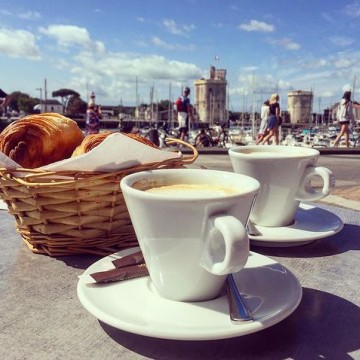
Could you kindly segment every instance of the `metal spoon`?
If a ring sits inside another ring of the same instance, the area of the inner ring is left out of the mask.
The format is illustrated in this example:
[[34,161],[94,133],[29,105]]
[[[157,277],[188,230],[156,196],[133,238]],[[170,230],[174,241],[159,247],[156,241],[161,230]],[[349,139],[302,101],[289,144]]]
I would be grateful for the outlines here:
[[250,220],[250,218],[247,222],[246,226],[246,230],[248,234],[248,235],[255,236],[261,236],[262,234]]
[[232,274],[227,275],[227,292],[229,303],[230,317],[233,323],[236,324],[243,322],[252,321],[254,320],[241,295],[237,287],[234,279]]

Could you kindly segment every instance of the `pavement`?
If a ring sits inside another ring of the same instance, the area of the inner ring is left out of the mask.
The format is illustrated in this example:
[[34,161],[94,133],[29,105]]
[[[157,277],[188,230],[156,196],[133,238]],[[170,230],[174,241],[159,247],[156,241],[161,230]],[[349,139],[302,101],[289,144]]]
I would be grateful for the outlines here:
[[333,189],[331,194],[324,198],[320,201],[325,203],[351,209],[360,211],[360,187],[354,187],[350,188],[344,188],[346,189],[337,188]]

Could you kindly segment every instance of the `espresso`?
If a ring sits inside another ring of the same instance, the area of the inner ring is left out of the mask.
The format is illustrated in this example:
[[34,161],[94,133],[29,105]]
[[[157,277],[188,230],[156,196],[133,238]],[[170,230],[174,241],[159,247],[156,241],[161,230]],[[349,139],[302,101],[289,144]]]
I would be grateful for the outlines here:
[[174,197],[179,197],[206,198],[224,196],[229,196],[239,194],[238,190],[234,188],[220,185],[200,184],[173,184],[171,185],[166,185],[153,187],[145,190],[146,192],[150,192],[156,194]]

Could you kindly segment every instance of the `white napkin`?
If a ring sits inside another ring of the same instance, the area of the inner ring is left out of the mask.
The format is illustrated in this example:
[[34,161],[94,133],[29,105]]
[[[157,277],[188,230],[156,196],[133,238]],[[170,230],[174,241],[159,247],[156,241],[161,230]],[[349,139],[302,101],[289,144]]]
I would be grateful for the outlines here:
[[[106,138],[104,141],[91,151],[85,154],[72,158],[56,162],[39,168],[48,171],[101,171],[108,172],[128,168],[137,165],[164,161],[164,160],[181,157],[181,152],[171,152],[153,148],[120,133],[114,133]],[[0,166],[9,169],[14,169],[21,166],[0,152]]]
[[0,199],[0,210],[8,210],[6,203]]

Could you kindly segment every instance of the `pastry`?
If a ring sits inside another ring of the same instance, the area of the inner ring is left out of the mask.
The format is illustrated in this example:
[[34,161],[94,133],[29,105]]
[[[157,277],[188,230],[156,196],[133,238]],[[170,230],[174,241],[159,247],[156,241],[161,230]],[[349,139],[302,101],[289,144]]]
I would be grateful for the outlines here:
[[37,168],[70,157],[74,150],[82,141],[85,136],[75,121],[57,113],[41,113],[43,114],[30,115],[20,119],[12,123],[5,128],[0,135],[0,151],[25,168]]

